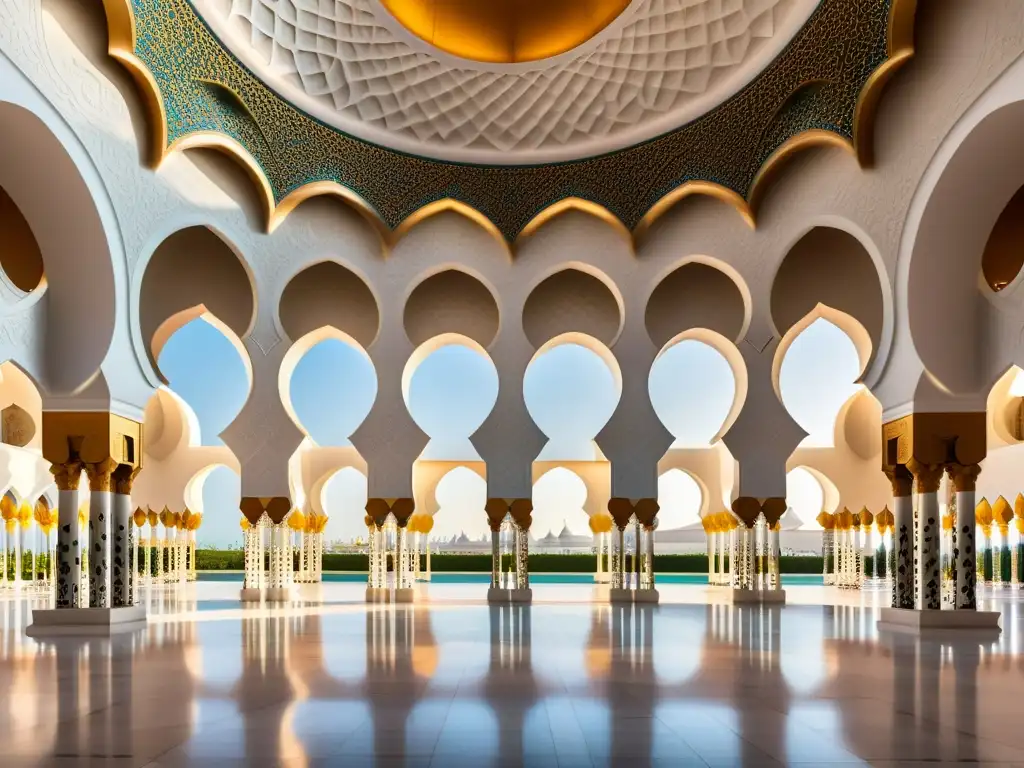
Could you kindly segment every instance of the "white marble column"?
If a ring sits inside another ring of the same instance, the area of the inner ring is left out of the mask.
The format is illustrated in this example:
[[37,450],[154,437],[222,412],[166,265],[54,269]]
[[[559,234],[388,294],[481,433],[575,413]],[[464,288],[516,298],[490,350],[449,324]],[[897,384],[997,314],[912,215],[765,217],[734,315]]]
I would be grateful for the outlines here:
[[705,527],[706,539],[706,544],[708,563],[708,584],[712,586],[715,582],[715,559],[714,555],[716,546],[715,533]]
[[611,585],[612,589],[623,589],[625,585],[625,528],[617,526],[614,529],[615,565]]
[[259,590],[263,588],[263,561],[262,530],[260,524],[250,522],[244,533],[244,578],[243,589]]
[[[492,564],[491,579],[491,589],[501,589],[501,556],[500,533],[500,527],[497,529],[492,528],[491,533]],[[597,560],[600,568],[600,553]]]
[[649,590],[655,589],[654,555],[655,551],[655,526],[646,526],[643,528],[645,549],[643,567],[643,577],[640,584],[641,588]]
[[770,543],[771,575],[771,588],[774,590],[781,590],[781,560],[780,525],[777,521],[769,533]]
[[918,505],[917,526],[917,607],[922,610],[941,610],[941,580],[940,557],[941,531],[938,492],[943,470],[943,465],[924,465],[913,461],[908,467],[914,473],[914,488],[916,492]]
[[86,464],[86,470],[90,487],[89,526],[89,608],[106,608],[110,606],[109,569],[110,545],[110,520],[112,512],[111,474],[115,466],[112,461],[93,464]]
[[892,608],[914,609],[915,603],[914,584],[915,580],[914,561],[914,540],[913,519],[912,476],[905,466],[897,465],[889,474],[894,496],[893,513],[893,538],[894,562]]
[[112,566],[111,577],[111,606],[116,608],[134,605],[134,569],[132,561],[132,548],[133,526],[131,510],[131,497],[127,493],[117,492],[113,496],[111,527],[112,538],[111,557]]
[[514,527],[516,538],[516,589],[530,589],[529,574],[529,529],[521,527],[518,523]]
[[956,515],[954,523],[953,581],[957,588],[954,604],[956,610],[977,610],[976,586],[977,572],[976,523],[975,519],[976,501],[976,481],[980,471],[979,465],[974,465],[951,465],[947,470],[953,483],[956,496]]
[[87,606],[86,596],[81,591],[81,552],[78,510],[79,506],[79,485],[82,468],[81,464],[72,463],[61,465],[55,465],[52,470],[58,487],[58,521],[55,554],[56,575],[55,582],[55,607],[59,609],[64,608],[79,608]]

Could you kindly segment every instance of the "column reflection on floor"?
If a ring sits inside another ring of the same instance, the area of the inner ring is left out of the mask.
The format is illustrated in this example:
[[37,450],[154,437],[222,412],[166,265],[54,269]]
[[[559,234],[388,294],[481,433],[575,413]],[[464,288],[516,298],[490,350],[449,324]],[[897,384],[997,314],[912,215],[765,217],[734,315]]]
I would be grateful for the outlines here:
[[[0,600],[0,683],[18,705],[0,713],[0,764],[16,756],[117,758],[264,761],[362,757],[463,762],[468,755],[479,765],[559,760],[606,764],[625,754],[638,764],[685,757],[714,764],[769,765],[779,762],[923,760],[1010,761],[1024,753],[1024,737],[1013,727],[1017,684],[1024,666],[1019,650],[1020,601],[1008,591],[981,594],[986,608],[1002,606],[1005,631],[998,639],[924,638],[877,630],[875,607],[794,605],[777,610],[762,606],[588,605],[346,605],[266,611],[199,610],[190,590],[159,589],[149,628],[110,639],[33,639],[24,637],[30,601]],[[861,603],[876,602],[868,591]]]

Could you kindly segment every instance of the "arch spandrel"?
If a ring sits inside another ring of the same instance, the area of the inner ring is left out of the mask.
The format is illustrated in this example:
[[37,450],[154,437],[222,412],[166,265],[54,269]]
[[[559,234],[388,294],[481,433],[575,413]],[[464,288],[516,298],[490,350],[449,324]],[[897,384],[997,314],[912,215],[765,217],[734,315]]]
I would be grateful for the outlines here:
[[[905,296],[912,342],[927,372],[938,388],[962,396],[985,389],[1010,361],[1018,342],[1021,313],[1017,302],[1007,302],[998,294],[991,299],[991,290],[983,283],[982,262],[985,248],[1002,211],[1024,182],[1024,155],[1013,138],[1024,124],[1024,94],[1018,86],[1014,94],[1003,88],[1001,104],[980,98],[970,113],[949,133],[916,195],[901,257],[898,296]],[[959,204],[964,188],[973,189],[968,200]],[[943,310],[953,305],[964,310],[954,313]]]
[[[119,237],[109,224],[114,215],[107,212],[109,200],[91,165],[77,144],[77,138],[62,125],[57,126],[61,136],[51,130],[46,117],[20,105],[0,99],[0,185],[26,222],[39,248],[45,274],[46,303],[28,316],[7,323],[11,352],[33,368],[32,374],[51,395],[75,394],[97,374],[111,350],[117,323],[128,319],[118,301],[118,286],[124,279]],[[62,206],[54,207],[53,189],[60,188]],[[37,322],[47,331],[39,333]],[[40,323],[42,313],[46,316],[45,324]],[[38,348],[31,352],[26,345]]]

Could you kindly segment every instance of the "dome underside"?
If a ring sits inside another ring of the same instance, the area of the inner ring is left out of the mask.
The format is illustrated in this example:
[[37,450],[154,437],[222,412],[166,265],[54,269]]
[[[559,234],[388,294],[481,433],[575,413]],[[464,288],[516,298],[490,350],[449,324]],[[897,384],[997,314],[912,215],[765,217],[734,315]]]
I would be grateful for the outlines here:
[[168,153],[181,148],[212,146],[236,158],[256,181],[265,206],[267,229],[272,231],[295,206],[314,195],[331,194],[344,198],[372,221],[386,240],[407,221],[422,217],[424,211],[455,206],[471,211],[511,243],[535,219],[568,201],[609,216],[631,230],[643,229],[677,200],[691,193],[707,194],[732,204],[751,225],[762,190],[774,169],[793,152],[808,146],[837,145],[852,151],[863,164],[871,161],[871,124],[880,91],[900,64],[912,56],[914,1],[823,0],[785,49],[746,87],[703,116],[642,144],[576,161],[522,165],[456,163],[403,152],[347,134],[296,107],[229,51],[200,17],[189,0],[107,0],[112,54],[132,72],[149,108],[153,165],[158,165]]
[[[484,12],[467,22],[477,27],[449,32],[441,49],[422,40],[438,27],[417,16],[412,33],[374,0],[195,0],[198,9],[227,47],[284,97],[334,127],[370,141],[414,154],[456,161],[504,164],[560,161],[620,149],[676,128],[719,104],[760,73],[800,29],[817,5],[815,0],[573,0],[569,7],[595,7],[594,13],[562,33],[537,34],[545,17],[534,11],[530,25],[539,40],[528,64],[496,63],[514,53],[515,45],[500,39],[500,30],[485,30]],[[522,0],[453,0],[440,5],[492,8],[518,4]],[[437,6],[420,0],[386,0],[382,5],[394,10]],[[528,0],[524,6],[567,6],[562,0]],[[490,58],[482,62],[452,56],[459,51]],[[541,50],[562,55],[540,57]]]

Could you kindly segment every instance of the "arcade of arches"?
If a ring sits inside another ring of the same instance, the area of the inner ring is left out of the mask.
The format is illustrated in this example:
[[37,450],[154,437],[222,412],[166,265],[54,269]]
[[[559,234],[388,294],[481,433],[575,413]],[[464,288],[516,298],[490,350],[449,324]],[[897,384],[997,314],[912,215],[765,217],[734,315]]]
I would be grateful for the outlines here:
[[[642,634],[656,603],[749,603],[785,615],[796,603],[869,605],[882,627],[1008,630],[1000,596],[1024,584],[1024,292],[1024,12],[1017,0],[964,3],[834,0],[629,2],[496,4],[335,1],[313,4],[195,0],[93,0],[72,4],[0,0],[0,506],[5,522],[1,599],[34,601],[30,635],[140,630],[192,600],[203,527],[228,519],[245,553],[237,584],[217,584],[219,598],[260,611],[327,605],[324,561],[331,523],[344,516],[348,551],[368,557],[357,596],[369,615],[427,631],[417,608],[445,595],[427,552],[490,555],[490,577],[461,587],[458,598],[490,605],[501,632],[530,633],[527,605],[563,594],[531,570],[531,555],[572,552],[592,558],[593,582],[581,596],[598,611],[628,611]],[[169,363],[197,327],[216,333],[190,390]],[[701,558],[700,588],[687,591],[654,566],[684,552]],[[204,397],[232,376],[239,385],[220,399],[222,422],[203,426],[187,390]],[[823,330],[849,353],[845,366],[800,353],[802,342]],[[788,554],[815,554],[815,598],[787,573]],[[209,487],[230,474],[240,486],[238,509],[209,506]],[[474,521],[469,532],[440,521],[455,506]],[[412,677],[445,660],[421,658],[410,639]],[[557,390],[574,372],[594,390]],[[347,502],[333,509],[324,500],[345,484]]]

